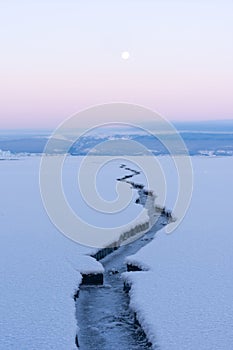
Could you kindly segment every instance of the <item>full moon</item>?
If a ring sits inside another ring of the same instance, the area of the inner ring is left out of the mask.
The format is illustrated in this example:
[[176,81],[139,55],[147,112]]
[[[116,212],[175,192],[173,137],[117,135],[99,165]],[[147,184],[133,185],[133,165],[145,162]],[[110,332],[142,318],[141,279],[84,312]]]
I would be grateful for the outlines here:
[[127,60],[129,59],[130,55],[128,51],[124,51],[124,53],[123,51],[121,55],[122,59]]

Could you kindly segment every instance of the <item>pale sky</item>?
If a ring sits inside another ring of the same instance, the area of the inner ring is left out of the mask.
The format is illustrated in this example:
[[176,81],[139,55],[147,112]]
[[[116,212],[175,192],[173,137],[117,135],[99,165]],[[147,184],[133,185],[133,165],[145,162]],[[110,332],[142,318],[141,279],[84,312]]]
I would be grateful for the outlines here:
[[[160,113],[170,120],[192,120],[233,119],[233,0],[227,0],[105,0],[0,0],[0,70],[0,128],[23,128],[54,127],[66,118],[84,108],[97,104],[112,102],[128,102],[143,105]],[[126,50],[131,56],[126,60],[122,59],[122,54]]]

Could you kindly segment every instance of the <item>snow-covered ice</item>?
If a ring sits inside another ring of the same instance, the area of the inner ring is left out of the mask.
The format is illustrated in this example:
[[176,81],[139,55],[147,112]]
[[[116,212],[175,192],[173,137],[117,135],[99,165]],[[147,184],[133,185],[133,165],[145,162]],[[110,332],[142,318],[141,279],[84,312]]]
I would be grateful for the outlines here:
[[81,281],[81,275],[68,261],[67,257],[88,252],[88,249],[75,244],[57,232],[45,213],[40,197],[38,182],[38,174],[39,158],[24,160],[0,162],[0,185],[1,189],[0,206],[0,252],[0,268],[1,284],[0,291],[1,295],[0,306],[0,350],[23,349],[28,350],[49,349],[75,349],[76,322],[73,295]]
[[[20,349],[27,350],[66,350],[75,349],[75,337],[77,329],[73,296],[78,288],[82,278],[80,272],[98,271],[102,270],[101,264],[90,257],[84,256],[93,252],[93,248],[82,246],[70,240],[60,233],[50,221],[42,204],[39,187],[39,173],[40,157],[19,157],[18,160],[5,160],[0,162],[0,303],[0,350],[7,350]],[[102,174],[99,180],[99,191],[108,201],[116,197],[116,178],[125,175],[126,171],[119,168],[120,161],[113,166],[112,170],[106,169],[107,175]],[[135,217],[144,211],[144,219],[148,220],[146,212],[141,206],[135,204],[136,192],[135,191],[125,214],[123,210],[112,222],[114,216],[105,215],[104,224],[108,227],[113,227],[117,224],[125,225]],[[64,180],[64,187],[67,193],[67,198],[74,207],[77,203],[77,193],[69,186],[77,184],[73,177],[77,170],[76,165],[80,163],[80,157],[69,157],[65,166],[67,174]],[[92,223],[97,225],[102,223],[95,211],[86,209],[81,213],[85,219],[92,219]],[[105,187],[100,183],[104,177]]]
[[[131,307],[137,312],[139,320],[153,344],[164,350],[172,348],[194,350],[231,349],[233,338],[233,312],[232,291],[233,279],[231,271],[233,267],[232,204],[233,193],[232,180],[233,175],[232,158],[216,158],[193,157],[194,173],[194,191],[190,209],[178,229],[170,235],[160,232],[153,241],[128,260],[149,271],[125,273],[124,277],[132,284],[131,295]],[[61,235],[50,221],[43,207],[38,184],[40,157],[24,157],[17,160],[7,160],[0,162],[0,187],[1,191],[0,204],[0,274],[1,278],[0,321],[0,350],[20,349],[29,350],[75,349],[75,336],[77,329],[73,296],[81,281],[81,272],[99,271],[103,268],[87,255],[93,252],[93,248],[81,246]],[[132,199],[126,211],[115,217],[106,215],[101,218],[95,216],[90,208],[81,212],[84,219],[91,218],[93,224],[100,225],[104,222],[106,228],[119,224],[123,227],[144,210],[144,220],[149,220],[146,211],[139,205],[133,204],[138,194],[134,189]],[[110,201],[117,197],[115,179],[126,174],[125,169],[119,168],[120,159],[114,165],[102,169],[97,177],[98,190],[101,196]],[[75,176],[79,157],[69,157],[67,164],[68,177],[64,177],[64,187],[70,204],[76,209],[78,193],[73,191],[72,187],[76,182]],[[172,208],[176,197],[176,180],[167,157],[161,157],[160,162],[164,165],[168,189],[165,206]],[[160,204],[160,189],[155,175],[153,190],[158,194],[157,203]],[[146,183],[141,173],[133,178],[134,183]],[[103,178],[107,179],[103,184]]]
[[85,255],[77,255],[75,258],[73,255],[72,260],[70,257],[69,261],[74,268],[75,269],[81,273],[84,274],[89,274],[93,273],[94,274],[103,273],[104,271],[103,265],[95,259],[93,257]]
[[[154,240],[126,261],[136,264],[150,271],[124,273],[123,277],[131,284],[130,296],[132,309],[137,313],[139,320],[154,347],[163,350],[177,349],[182,350],[227,350],[232,348],[233,338],[233,301],[232,297],[233,275],[233,239],[232,230],[233,226],[232,209],[233,187],[232,183],[233,173],[233,161],[231,157],[213,158],[193,157],[194,177],[194,188],[191,205],[186,216],[176,231],[169,235],[163,231],[159,232]],[[174,193],[171,188],[167,199],[171,204]],[[168,178],[168,182],[172,182],[172,178]]]

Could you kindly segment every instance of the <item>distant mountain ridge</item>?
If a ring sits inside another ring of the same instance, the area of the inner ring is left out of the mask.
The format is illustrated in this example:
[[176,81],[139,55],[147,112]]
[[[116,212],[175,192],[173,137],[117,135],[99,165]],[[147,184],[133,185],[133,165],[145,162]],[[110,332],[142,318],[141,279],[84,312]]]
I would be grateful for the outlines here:
[[[159,140],[159,139],[143,130],[130,128],[107,128],[105,129],[98,129],[79,137],[71,146],[68,153],[74,156],[91,154],[98,155],[124,155],[128,154],[133,155],[139,155],[137,147],[128,147],[128,143],[123,141],[131,140],[142,145],[151,152],[156,155],[165,155],[169,153],[165,146]],[[190,155],[233,156],[233,121],[197,122],[190,123],[178,122],[174,124],[185,143]],[[39,154],[43,153],[47,142],[51,134],[50,130],[12,131],[0,131],[0,150],[3,152],[9,151],[13,154]],[[63,153],[63,148],[70,144],[69,135],[67,138],[57,137],[53,153]],[[168,140],[176,137],[172,134],[163,134],[163,139]],[[182,150],[177,149],[173,151],[177,154],[182,154]],[[109,140],[108,147],[100,145]]]

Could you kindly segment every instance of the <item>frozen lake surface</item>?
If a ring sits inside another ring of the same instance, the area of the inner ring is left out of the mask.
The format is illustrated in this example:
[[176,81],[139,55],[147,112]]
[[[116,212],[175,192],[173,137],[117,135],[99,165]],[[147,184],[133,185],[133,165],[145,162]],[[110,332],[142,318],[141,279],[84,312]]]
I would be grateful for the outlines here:
[[[194,172],[194,188],[191,205],[186,216],[176,231],[169,235],[162,231],[157,234],[155,239],[136,254],[129,258],[129,261],[144,267],[150,271],[126,273],[126,279],[133,285],[130,292],[132,309],[138,313],[139,320],[150,340],[156,349],[167,350],[175,349],[184,350],[227,350],[232,348],[233,338],[233,301],[232,297],[233,277],[232,273],[233,267],[233,223],[232,214],[233,182],[233,158],[202,158],[192,157]],[[174,196],[171,189],[167,196]]]
[[[134,272],[127,274],[127,279],[132,282],[130,306],[139,314],[139,320],[151,342],[162,350],[169,350],[175,348],[182,350],[226,350],[231,349],[233,340],[233,304],[232,300],[233,240],[232,232],[233,162],[232,157],[212,158],[193,157],[194,173],[194,190],[190,209],[177,231],[170,236],[160,232],[152,242],[136,254],[132,259],[150,268],[149,272]],[[92,249],[77,244],[60,234],[50,221],[42,205],[38,183],[39,165],[39,157],[30,157],[25,159],[0,161],[0,274],[1,278],[0,287],[1,298],[0,303],[0,350],[20,349],[29,350],[60,350],[75,349],[74,341],[77,328],[73,295],[77,289],[82,278],[78,270],[78,257],[90,253]],[[166,157],[159,159],[164,165],[168,188],[167,206],[172,208],[175,197],[174,183],[177,183]],[[110,191],[111,183],[115,182],[115,178],[125,173],[115,165],[113,173],[109,177],[108,190],[105,195],[103,186],[100,191],[109,201],[116,196],[115,188]],[[133,204],[136,197],[135,192],[127,213],[119,217],[122,226],[127,223],[127,218],[140,214],[141,206]],[[71,182],[65,180],[67,195],[75,209],[76,201],[72,197]],[[77,164],[77,157],[71,159],[70,175],[75,173],[73,165]],[[105,221],[106,227],[111,227],[118,219]],[[139,174],[137,182],[144,182],[143,177]],[[156,180],[156,176],[153,188],[157,194]],[[97,223],[103,220],[98,218],[92,218]]]
[[[60,233],[51,222],[43,206],[40,194],[39,181],[39,173],[40,157],[25,157],[18,160],[5,160],[0,162],[0,295],[0,350],[20,349],[29,350],[66,350],[75,348],[75,338],[77,330],[77,321],[75,317],[75,305],[73,296],[81,281],[81,275],[78,270],[83,268],[83,254],[90,254],[94,248],[83,246],[72,241]],[[99,226],[103,221],[106,227],[112,227],[126,225],[144,210],[141,206],[134,204],[136,193],[132,194],[131,203],[127,208],[118,215],[98,215],[95,210],[83,206],[80,214],[85,219],[92,219],[91,223]],[[82,157],[70,157],[65,166],[64,185],[68,199],[75,210],[80,202],[79,192],[71,187],[77,185],[77,169],[81,161]],[[100,194],[109,200],[116,197],[116,178],[125,174],[125,171],[119,168],[120,162],[113,164],[112,172],[108,169],[103,170],[101,177],[98,181]]]

